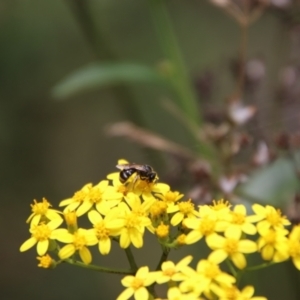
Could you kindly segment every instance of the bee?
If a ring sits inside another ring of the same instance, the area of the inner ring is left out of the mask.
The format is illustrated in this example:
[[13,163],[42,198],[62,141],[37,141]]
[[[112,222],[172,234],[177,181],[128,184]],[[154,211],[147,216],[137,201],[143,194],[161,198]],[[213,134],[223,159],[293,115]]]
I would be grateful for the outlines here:
[[133,163],[131,164],[122,164],[116,165],[117,168],[121,170],[119,175],[119,179],[121,183],[126,183],[130,177],[134,174],[136,174],[136,175],[133,181],[133,185],[138,179],[148,182],[146,183],[151,183],[155,182],[158,178],[156,173],[151,166],[147,165],[142,165]]

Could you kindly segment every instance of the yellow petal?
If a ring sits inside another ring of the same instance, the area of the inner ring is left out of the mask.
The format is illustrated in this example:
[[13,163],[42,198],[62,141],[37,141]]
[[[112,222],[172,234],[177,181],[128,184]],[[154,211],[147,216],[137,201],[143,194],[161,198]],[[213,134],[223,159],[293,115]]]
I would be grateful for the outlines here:
[[185,243],[187,244],[191,244],[195,243],[200,240],[203,236],[203,235],[200,231],[196,230],[194,230],[189,233],[188,234],[185,238]]
[[120,238],[120,247],[124,249],[128,247],[130,244],[130,239],[128,233],[129,232],[126,229],[122,230],[122,232]]
[[245,286],[247,287],[243,288],[242,293],[242,295],[246,298],[250,299],[254,294],[254,290],[253,286]]
[[99,250],[102,255],[106,255],[110,252],[111,246],[111,241],[108,237],[107,239],[104,239],[99,242]]
[[92,260],[92,256],[90,250],[86,247],[81,247],[83,248],[79,250],[79,254],[82,260],[85,264],[90,264]]
[[130,239],[133,245],[137,248],[141,248],[143,245],[143,239],[142,235],[137,229],[133,228],[130,232]]
[[42,256],[47,252],[49,244],[49,240],[47,239],[48,240],[39,241],[37,244],[37,252],[39,256]]
[[66,243],[72,243],[74,240],[74,236],[67,231],[68,230],[64,228],[60,228],[55,230],[54,230],[51,235],[51,239],[55,239],[61,242]]
[[91,210],[90,212],[89,210],[88,217],[89,219],[92,224],[94,225],[103,220],[102,216],[95,210]]
[[76,214],[78,217],[83,215],[91,209],[93,205],[93,203],[89,201],[84,201],[81,205],[76,211]]
[[136,300],[148,300],[149,296],[149,294],[148,290],[144,287],[141,287],[139,288],[135,291],[134,296]]
[[26,251],[34,246],[37,242],[37,240],[33,237],[32,237],[27,240],[21,245],[19,250],[21,251],[19,252],[23,252]]
[[171,220],[171,224],[174,226],[176,226],[182,221],[184,216],[181,212],[177,212],[172,218]]
[[61,259],[66,259],[73,255],[75,252],[75,246],[73,244],[69,244],[60,249],[59,253],[58,254]]
[[262,249],[261,254],[264,260],[271,260],[273,257],[274,253],[274,249],[271,245],[267,245]]
[[238,244],[238,251],[244,253],[252,253],[257,251],[257,245],[254,241],[248,240],[240,240]]
[[240,269],[244,269],[246,267],[247,263],[247,262],[244,255],[241,253],[237,253],[239,252],[232,254],[230,257],[232,260],[235,266]]
[[293,262],[295,266],[299,271],[300,269],[300,256],[296,256],[296,257],[292,259]]
[[246,209],[244,205],[240,204],[238,205],[236,205],[233,210],[235,213],[238,213],[242,215],[246,215]]
[[126,289],[120,294],[116,300],[126,300],[130,298],[134,293],[134,290],[132,288],[128,288]]
[[215,264],[219,264],[225,260],[228,256],[228,254],[222,249],[217,249],[219,250],[215,250],[209,255],[208,260],[215,263]]
[[207,236],[206,238],[206,242],[208,246],[212,249],[217,249],[223,246],[225,241],[225,238],[217,234],[213,233],[213,234]]

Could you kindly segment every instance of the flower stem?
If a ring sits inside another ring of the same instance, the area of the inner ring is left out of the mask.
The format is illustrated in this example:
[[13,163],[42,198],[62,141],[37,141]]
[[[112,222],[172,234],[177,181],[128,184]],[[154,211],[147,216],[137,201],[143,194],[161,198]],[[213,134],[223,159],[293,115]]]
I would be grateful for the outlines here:
[[62,261],[78,267],[79,267],[88,269],[100,272],[109,273],[119,274],[123,274],[125,275],[129,274],[133,275],[135,272],[135,270],[121,269],[115,269],[102,267],[90,264],[88,264],[88,265],[81,262],[70,259]]
[[267,263],[262,263],[262,264],[246,268],[245,271],[254,271],[262,269],[270,266],[275,264],[275,262],[265,262]]
[[135,261],[134,257],[130,248],[131,247],[127,247],[125,250],[126,255],[130,265],[131,269],[135,271],[133,272],[136,272],[138,268],[138,267]]
[[163,251],[160,259],[158,264],[156,268],[156,270],[160,270],[161,268],[161,266],[166,260],[170,251],[170,248],[169,248],[162,246]]
[[226,262],[228,266],[230,271],[235,278],[237,277],[237,272],[232,264],[229,259],[226,259]]
[[189,76],[182,58],[181,52],[176,38],[173,29],[169,14],[167,9],[165,0],[149,0],[150,8],[160,43],[165,56],[171,64],[172,74],[170,79],[176,94],[175,100],[180,108],[183,110],[185,116],[191,120],[195,124],[202,123],[199,114],[199,109],[193,88],[192,87]]

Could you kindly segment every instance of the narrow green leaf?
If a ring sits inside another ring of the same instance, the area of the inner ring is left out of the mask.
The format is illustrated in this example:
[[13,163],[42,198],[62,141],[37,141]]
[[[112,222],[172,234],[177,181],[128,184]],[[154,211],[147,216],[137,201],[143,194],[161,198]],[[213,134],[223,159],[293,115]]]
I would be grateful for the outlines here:
[[131,63],[113,63],[107,62],[105,63],[96,63],[83,67],[65,78],[52,89],[52,94],[55,99],[63,100],[69,97],[76,95],[80,93],[92,91],[99,88],[121,84],[147,83],[159,85],[166,87],[167,85],[167,81],[156,69],[143,65]]

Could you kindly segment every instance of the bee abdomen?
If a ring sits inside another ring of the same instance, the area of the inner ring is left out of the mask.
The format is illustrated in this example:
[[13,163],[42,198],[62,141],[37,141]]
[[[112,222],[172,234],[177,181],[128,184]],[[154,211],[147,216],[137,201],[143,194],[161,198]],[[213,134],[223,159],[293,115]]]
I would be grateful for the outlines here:
[[132,168],[130,169],[125,169],[121,171],[119,175],[119,179],[121,183],[125,183],[128,180],[130,176],[136,172],[136,170]]

